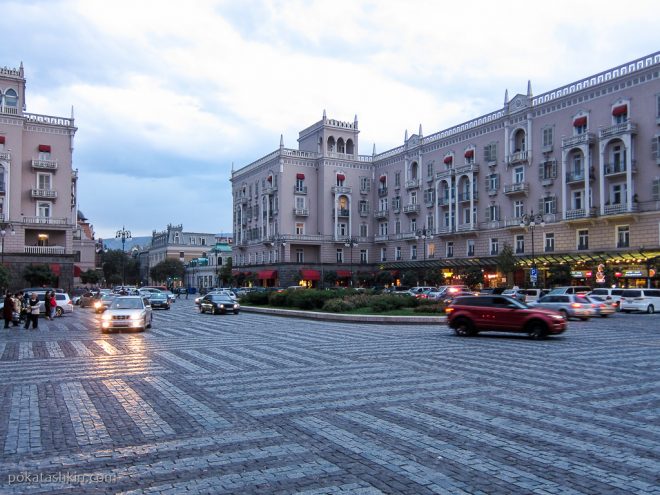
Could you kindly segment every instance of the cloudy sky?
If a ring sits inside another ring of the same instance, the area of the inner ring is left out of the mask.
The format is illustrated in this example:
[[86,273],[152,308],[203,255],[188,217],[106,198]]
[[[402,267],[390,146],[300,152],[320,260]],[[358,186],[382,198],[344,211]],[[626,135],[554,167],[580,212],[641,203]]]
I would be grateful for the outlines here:
[[286,147],[296,148],[298,131],[319,120],[325,108],[329,118],[350,121],[358,114],[361,154],[385,151],[402,143],[406,129],[430,134],[494,110],[502,106],[505,88],[512,95],[525,92],[528,78],[536,95],[660,49],[656,0],[643,0],[607,7],[600,1],[416,1],[191,0],[187,2],[163,0],[76,0],[0,1],[3,25],[0,66],[16,67],[24,63],[27,82],[27,112],[68,117],[73,105],[77,130],[73,166],[79,169],[79,204],[100,237],[111,237],[123,224],[136,236],[164,229],[168,223],[183,224],[185,231],[214,232],[231,231],[230,174],[232,163],[238,168],[278,148],[281,133]]

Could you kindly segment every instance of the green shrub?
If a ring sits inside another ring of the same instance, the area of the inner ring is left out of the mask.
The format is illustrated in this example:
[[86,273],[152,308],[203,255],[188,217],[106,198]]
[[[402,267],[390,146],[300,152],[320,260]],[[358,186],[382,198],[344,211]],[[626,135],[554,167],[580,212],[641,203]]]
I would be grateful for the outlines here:
[[280,307],[288,307],[288,301],[287,303],[288,296],[287,291],[281,292],[270,292],[268,299],[268,303],[273,306]]
[[414,308],[414,313],[433,314],[444,314],[446,305],[441,302],[434,302],[427,304],[421,304]]
[[241,297],[241,302],[257,305],[264,305],[268,304],[269,300],[269,296],[268,292],[262,291],[252,291]]
[[342,313],[350,311],[354,308],[349,299],[328,299],[324,304],[322,309],[329,312]]

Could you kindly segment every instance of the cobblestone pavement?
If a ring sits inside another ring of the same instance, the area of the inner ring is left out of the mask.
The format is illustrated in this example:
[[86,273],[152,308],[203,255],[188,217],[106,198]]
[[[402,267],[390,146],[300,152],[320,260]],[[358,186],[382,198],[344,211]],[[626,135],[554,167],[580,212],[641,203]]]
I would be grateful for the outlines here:
[[251,314],[216,316],[197,314],[191,300],[179,300],[170,311],[155,312],[154,328],[145,333],[101,335],[90,310],[81,310],[54,321],[41,321],[37,331],[3,330],[0,339],[0,493],[302,493],[306,494],[453,493],[590,493],[660,493],[660,315],[621,315],[584,322],[572,322],[566,335],[538,342],[522,336],[496,335],[459,339],[443,326],[389,326],[318,322]]

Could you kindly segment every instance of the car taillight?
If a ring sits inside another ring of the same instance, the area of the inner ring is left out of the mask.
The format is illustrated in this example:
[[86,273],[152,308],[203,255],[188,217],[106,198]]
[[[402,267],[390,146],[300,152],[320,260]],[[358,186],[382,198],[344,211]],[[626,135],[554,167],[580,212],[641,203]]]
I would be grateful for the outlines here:
[[454,308],[452,307],[449,307],[445,308],[445,313],[448,314],[449,314],[454,311]]
[[581,303],[573,303],[572,302],[571,307],[575,308],[579,308],[583,306],[582,305]]

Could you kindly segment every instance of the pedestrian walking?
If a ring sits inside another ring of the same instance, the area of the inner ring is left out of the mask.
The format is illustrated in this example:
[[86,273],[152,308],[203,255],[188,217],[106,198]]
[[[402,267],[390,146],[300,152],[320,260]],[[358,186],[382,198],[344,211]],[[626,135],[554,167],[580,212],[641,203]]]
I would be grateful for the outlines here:
[[38,321],[40,310],[40,302],[37,297],[37,294],[33,292],[29,299],[26,320],[25,329],[29,329],[31,322],[33,330],[38,328]]
[[45,316],[46,319],[50,319],[50,292],[46,291],[44,298]]
[[22,292],[17,294],[12,297],[13,305],[13,313],[12,318],[13,326],[15,327],[20,325],[21,319],[22,302],[21,298]]
[[5,329],[9,328],[9,324],[13,319],[13,302],[11,293],[7,292],[5,296],[4,302],[3,313],[4,323],[5,321],[4,327]]
[[57,303],[55,293],[56,292],[52,291],[50,297],[50,320],[53,321],[56,314]]

